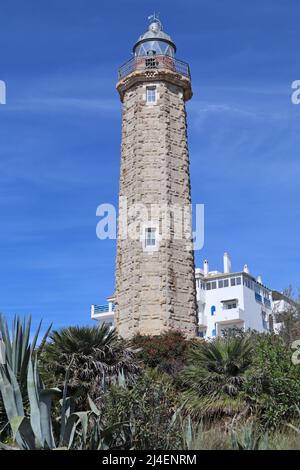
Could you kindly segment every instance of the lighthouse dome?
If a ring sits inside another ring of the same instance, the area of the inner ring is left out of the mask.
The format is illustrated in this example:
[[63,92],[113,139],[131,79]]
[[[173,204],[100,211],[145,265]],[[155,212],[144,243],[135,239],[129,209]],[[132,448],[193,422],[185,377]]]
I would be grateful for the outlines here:
[[138,41],[134,44],[133,51],[135,56],[168,55],[166,56],[175,57],[176,47],[172,40],[170,36],[163,31],[162,25],[159,19],[153,14],[147,31],[139,37]]

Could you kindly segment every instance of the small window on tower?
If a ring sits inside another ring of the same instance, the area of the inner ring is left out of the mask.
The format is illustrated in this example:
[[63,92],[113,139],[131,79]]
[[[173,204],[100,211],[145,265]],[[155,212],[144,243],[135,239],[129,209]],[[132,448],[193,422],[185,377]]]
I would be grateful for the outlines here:
[[156,88],[155,86],[151,86],[146,88],[146,100],[148,104],[156,104]]
[[157,62],[155,58],[156,57],[153,57],[145,59],[145,64],[147,69],[153,69],[157,68]]
[[145,247],[147,248],[151,248],[156,246],[156,228],[146,228],[145,231]]

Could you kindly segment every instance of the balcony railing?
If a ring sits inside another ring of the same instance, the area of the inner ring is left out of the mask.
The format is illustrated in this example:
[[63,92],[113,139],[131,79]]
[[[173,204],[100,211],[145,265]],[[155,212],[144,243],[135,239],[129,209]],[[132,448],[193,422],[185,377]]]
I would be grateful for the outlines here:
[[135,71],[144,71],[151,70],[168,69],[185,76],[191,78],[189,66],[187,63],[169,56],[163,55],[156,55],[154,56],[138,57],[134,57],[128,61],[119,68],[118,75],[119,80],[125,77],[131,73]]
[[220,323],[224,322],[233,321],[244,320],[244,311],[238,307],[230,309],[223,309],[221,314],[217,321]]
[[[109,307],[109,305],[94,305],[92,306],[93,310],[93,314],[96,315],[108,313],[110,312]],[[114,312],[115,308],[115,305],[113,305],[111,311],[112,312]]]

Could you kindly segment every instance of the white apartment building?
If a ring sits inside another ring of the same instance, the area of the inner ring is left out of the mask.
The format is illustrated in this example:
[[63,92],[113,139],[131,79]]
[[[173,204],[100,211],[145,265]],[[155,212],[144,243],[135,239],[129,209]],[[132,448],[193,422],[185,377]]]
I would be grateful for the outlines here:
[[[228,253],[224,253],[223,262],[223,272],[209,270],[209,264],[206,259],[202,268],[196,268],[196,286],[197,292],[199,336],[208,339],[221,335],[223,331],[237,328],[246,330],[250,329],[262,332],[273,331],[274,323],[273,308],[277,307],[278,301],[272,298],[272,290],[263,284],[260,275],[256,278],[251,274],[246,264],[241,271],[231,272],[231,261]],[[91,310],[91,318],[114,327],[114,295],[107,299],[108,303],[104,306],[92,305]]]
[[207,260],[204,261],[203,269],[196,268],[196,279],[198,310],[199,337],[210,338],[221,335],[224,330],[237,328],[245,330],[252,329],[260,332],[273,330],[272,302],[272,291],[263,284],[260,275],[257,279],[251,274],[247,265],[244,265],[243,271],[231,272],[231,261],[228,253],[224,253],[223,264],[223,272],[209,270],[209,265]]

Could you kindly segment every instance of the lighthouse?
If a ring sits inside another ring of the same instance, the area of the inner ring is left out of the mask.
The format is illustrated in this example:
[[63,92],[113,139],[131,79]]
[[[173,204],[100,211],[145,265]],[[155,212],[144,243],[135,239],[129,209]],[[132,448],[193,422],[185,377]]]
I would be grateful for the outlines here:
[[136,334],[156,335],[171,329],[182,331],[188,339],[197,335],[197,311],[194,258],[191,221],[191,195],[185,102],[192,97],[190,66],[176,57],[176,45],[165,31],[158,17],[154,14],[150,19],[147,31],[139,37],[133,48],[133,57],[119,68],[117,88],[122,105],[122,133],[120,175],[118,232],[116,266],[115,325],[120,337],[131,338]]

